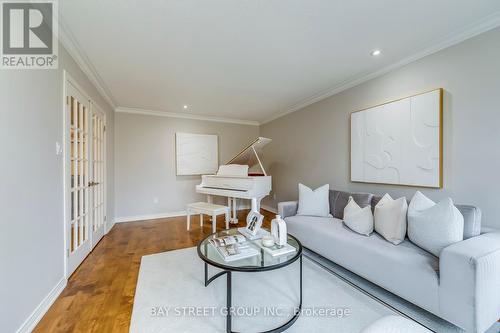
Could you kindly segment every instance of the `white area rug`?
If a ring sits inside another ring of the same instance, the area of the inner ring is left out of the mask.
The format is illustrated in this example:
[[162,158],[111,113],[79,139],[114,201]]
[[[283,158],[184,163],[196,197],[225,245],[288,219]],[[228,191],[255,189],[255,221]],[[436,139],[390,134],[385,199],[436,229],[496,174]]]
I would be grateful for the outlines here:
[[[196,248],[190,248],[142,257],[131,322],[130,332],[137,333],[182,332],[225,332],[226,322],[225,312],[226,300],[226,276],[224,275],[212,282],[208,287],[204,287],[204,265],[196,252]],[[390,309],[350,286],[305,257],[303,261],[303,314],[287,332],[327,332],[358,333],[368,325],[381,317],[396,314]],[[291,265],[284,268],[272,271],[255,273],[233,273],[232,280],[233,309],[237,314],[233,317],[232,331],[247,332],[258,332],[277,327],[286,322],[295,307],[299,302],[299,260]],[[209,266],[209,277],[219,271]]]

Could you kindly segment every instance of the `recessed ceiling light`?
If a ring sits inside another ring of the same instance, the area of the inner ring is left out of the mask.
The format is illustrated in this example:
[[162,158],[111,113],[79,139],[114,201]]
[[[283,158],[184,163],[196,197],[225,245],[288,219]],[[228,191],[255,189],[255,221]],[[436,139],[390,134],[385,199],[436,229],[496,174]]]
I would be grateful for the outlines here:
[[381,54],[381,50],[377,49],[374,50],[370,52],[371,56],[377,56]]
[[186,109],[189,107],[186,105],[184,105],[183,108]]

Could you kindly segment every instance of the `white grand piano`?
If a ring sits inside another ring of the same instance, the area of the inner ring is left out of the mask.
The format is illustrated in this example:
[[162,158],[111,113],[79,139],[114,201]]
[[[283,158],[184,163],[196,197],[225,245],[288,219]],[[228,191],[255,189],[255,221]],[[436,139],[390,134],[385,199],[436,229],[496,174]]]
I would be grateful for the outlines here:
[[[220,166],[216,175],[203,175],[201,184],[196,186],[196,192],[208,195],[208,202],[212,202],[212,196],[222,196],[228,198],[228,205],[231,209],[231,223],[238,223],[236,212],[237,207],[237,199],[247,199],[251,200],[251,211],[260,211],[260,201],[271,192],[271,176],[267,175],[262,165],[259,155],[265,145],[272,141],[270,138],[259,137],[225,165]],[[253,172],[249,171],[255,166],[258,166],[262,172]]]

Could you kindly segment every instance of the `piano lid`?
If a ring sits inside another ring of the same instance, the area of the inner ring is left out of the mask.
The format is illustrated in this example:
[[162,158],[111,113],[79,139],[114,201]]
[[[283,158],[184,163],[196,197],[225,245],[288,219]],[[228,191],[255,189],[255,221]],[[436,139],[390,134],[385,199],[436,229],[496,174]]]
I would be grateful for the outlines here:
[[262,151],[263,147],[272,141],[272,139],[260,137],[253,142],[227,163],[228,164],[234,164],[247,165],[251,168],[258,163],[265,176],[266,173],[260,160],[259,155]]

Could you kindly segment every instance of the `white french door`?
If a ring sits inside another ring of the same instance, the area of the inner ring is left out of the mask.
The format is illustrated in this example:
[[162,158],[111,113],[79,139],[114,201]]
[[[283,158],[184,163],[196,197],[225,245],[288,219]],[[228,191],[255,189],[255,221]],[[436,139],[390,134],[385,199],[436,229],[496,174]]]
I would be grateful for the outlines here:
[[66,150],[69,154],[69,168],[66,172],[69,177],[69,195],[67,195],[67,202],[69,199],[69,209],[66,215],[67,226],[66,229],[67,265],[67,276],[71,275],[89,253],[91,249],[91,245],[89,229],[90,224],[89,203],[90,196],[89,171],[89,164],[90,152],[89,148],[90,136],[89,130],[90,126],[89,122],[90,118],[90,105],[89,101],[70,81],[66,81],[66,117],[69,121],[69,140],[67,140]]
[[106,212],[105,176],[106,172],[105,162],[106,158],[105,151],[105,115],[83,92],[69,77],[65,81],[65,129],[66,143],[65,182],[66,186],[65,207],[66,278],[72,274],[103,236],[105,232]]
[[92,207],[91,211],[92,221],[92,248],[98,243],[105,233],[105,160],[105,114],[95,105],[91,103],[92,111],[92,162],[91,175],[92,179],[90,183],[91,187]]

